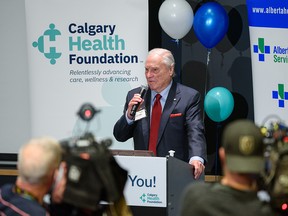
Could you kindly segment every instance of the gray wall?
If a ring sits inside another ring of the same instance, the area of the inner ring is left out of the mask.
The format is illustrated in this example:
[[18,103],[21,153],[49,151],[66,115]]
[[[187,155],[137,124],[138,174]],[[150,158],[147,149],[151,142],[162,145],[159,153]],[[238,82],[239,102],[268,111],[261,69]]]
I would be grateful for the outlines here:
[[24,0],[0,0],[0,27],[1,31],[0,38],[0,97],[1,104],[0,109],[0,153],[13,153],[17,152],[19,146],[28,140],[30,136],[30,120],[29,83],[26,47],[26,38],[25,9]]

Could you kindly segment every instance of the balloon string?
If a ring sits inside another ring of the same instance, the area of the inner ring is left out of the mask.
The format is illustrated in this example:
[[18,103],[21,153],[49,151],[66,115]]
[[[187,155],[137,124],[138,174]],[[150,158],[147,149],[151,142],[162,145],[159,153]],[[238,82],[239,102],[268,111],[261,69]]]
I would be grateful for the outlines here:
[[207,54],[207,64],[206,62],[207,66],[208,67],[210,60],[211,49],[207,49],[208,53]]
[[218,122],[217,124],[216,141],[215,157],[215,175],[216,177],[218,173],[219,176],[218,169],[218,155],[219,149],[218,151],[219,147],[219,135],[221,127],[221,123]]
[[172,43],[173,42],[177,44],[177,48],[179,48],[179,39],[172,39]]
[[[175,54],[177,53],[177,55],[176,54],[175,57],[175,62],[181,62],[181,40],[177,39],[172,39],[171,41],[173,42],[176,48],[177,49],[174,49]],[[174,70],[175,70],[175,74],[178,75],[173,79],[176,81],[180,83],[182,82],[181,73],[181,64],[176,64]],[[176,55],[177,56],[177,60],[176,57]]]
[[208,68],[210,60],[211,49],[207,49],[208,52],[207,55],[206,69],[205,78],[205,97],[207,92],[208,77]]
[[[208,52],[207,55],[206,69],[205,74],[205,85],[204,94],[204,98],[205,98],[207,93],[208,77],[208,66],[210,61],[210,57],[211,49],[207,49]],[[203,123],[205,120],[205,109],[203,109]]]

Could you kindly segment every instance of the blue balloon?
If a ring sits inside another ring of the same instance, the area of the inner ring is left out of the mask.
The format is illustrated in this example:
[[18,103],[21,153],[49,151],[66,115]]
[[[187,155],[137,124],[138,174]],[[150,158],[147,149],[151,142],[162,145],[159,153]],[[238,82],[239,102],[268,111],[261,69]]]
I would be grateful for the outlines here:
[[210,90],[205,97],[204,102],[204,109],[209,118],[216,122],[220,122],[226,120],[231,114],[233,110],[234,106],[234,100],[233,96],[230,91],[223,87],[215,87]]
[[228,29],[229,19],[227,14],[225,10],[219,3],[213,2],[209,2],[204,4],[196,11],[194,18],[194,22],[193,26],[196,36],[202,44],[203,45],[207,48],[212,48],[216,45],[222,40],[226,33]]

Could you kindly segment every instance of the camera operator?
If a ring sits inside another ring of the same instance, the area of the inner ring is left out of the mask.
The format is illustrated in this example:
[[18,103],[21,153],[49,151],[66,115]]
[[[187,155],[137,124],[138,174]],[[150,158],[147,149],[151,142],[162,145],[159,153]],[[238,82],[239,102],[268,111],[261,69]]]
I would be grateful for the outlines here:
[[28,143],[22,146],[19,151],[17,167],[18,169],[18,175],[15,184],[7,184],[1,187],[0,196],[0,209],[1,215],[13,216],[16,215],[35,215],[39,216],[50,215],[43,204],[43,198],[50,189],[54,181],[54,175],[61,161],[62,151],[61,147],[58,141],[50,137],[41,137],[39,138],[31,139]]
[[224,129],[223,133],[222,142],[223,146],[219,148],[219,156],[222,164],[224,175],[220,182],[212,183],[195,183],[190,185],[186,190],[183,197],[183,201],[181,209],[181,216],[199,215],[204,216],[213,216],[217,215],[226,216],[244,216],[275,216],[276,214],[272,209],[269,203],[259,199],[258,194],[258,180],[264,169],[264,151],[263,136],[260,131],[260,130],[252,121],[245,119],[241,120],[237,120],[228,124]]
[[273,121],[269,124],[263,124],[261,130],[264,136],[265,150],[265,171],[263,177],[265,189],[266,189],[270,196],[270,203],[273,209],[281,215],[288,215],[288,128],[278,117],[277,121]]

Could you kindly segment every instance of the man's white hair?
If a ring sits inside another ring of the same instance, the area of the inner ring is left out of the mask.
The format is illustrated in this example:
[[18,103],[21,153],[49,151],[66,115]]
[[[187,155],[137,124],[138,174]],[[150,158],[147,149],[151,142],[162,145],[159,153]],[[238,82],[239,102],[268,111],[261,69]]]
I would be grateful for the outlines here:
[[32,139],[26,144],[21,147],[18,154],[18,161],[17,165],[19,176],[23,181],[32,184],[40,184],[46,181],[47,179],[46,177],[56,168],[58,167],[61,160],[62,152],[61,146],[58,141],[53,138],[49,137],[41,137]]
[[175,74],[175,70],[174,72],[175,64],[175,60],[173,54],[169,50],[162,48],[155,48],[151,50],[147,53],[149,54],[147,55],[156,54],[162,57],[163,61],[164,64],[167,65],[168,68],[173,67],[173,77]]

